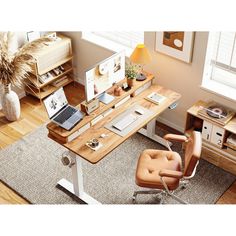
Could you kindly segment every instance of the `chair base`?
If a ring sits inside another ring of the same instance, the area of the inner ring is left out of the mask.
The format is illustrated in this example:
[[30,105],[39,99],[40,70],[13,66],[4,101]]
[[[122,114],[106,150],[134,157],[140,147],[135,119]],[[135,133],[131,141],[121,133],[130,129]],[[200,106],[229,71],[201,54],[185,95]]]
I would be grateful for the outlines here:
[[157,194],[157,196],[160,200],[160,204],[162,204],[164,199],[164,196],[161,196],[165,193],[161,190],[146,190],[142,191],[135,191],[132,198],[132,201],[135,205],[136,201],[136,196],[139,194]]
[[135,203],[136,203],[136,196],[139,194],[157,194],[159,199],[160,196],[160,204],[163,204],[166,197],[169,196],[171,197],[180,203],[184,204],[188,204],[187,202],[181,199],[175,195],[174,196],[173,192],[168,191],[164,190],[145,190],[141,191],[135,191],[132,198],[132,202]]

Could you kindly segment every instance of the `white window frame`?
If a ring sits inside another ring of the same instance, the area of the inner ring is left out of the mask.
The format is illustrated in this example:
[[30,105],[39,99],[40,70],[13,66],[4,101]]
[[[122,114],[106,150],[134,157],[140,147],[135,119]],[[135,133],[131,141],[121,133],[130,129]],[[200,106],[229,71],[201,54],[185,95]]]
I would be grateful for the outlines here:
[[211,49],[212,40],[210,32],[209,32],[207,49],[206,54],[205,62],[204,67],[203,77],[201,87],[203,89],[211,92],[218,95],[222,96],[227,99],[231,100],[236,101],[236,88],[233,87],[229,85],[221,83],[220,81],[217,81],[211,78],[212,71],[211,73],[212,67],[211,68],[212,58],[212,47]]
[[[92,43],[114,52],[119,52],[123,50],[125,50],[126,56],[129,57],[133,51],[134,49],[135,48],[128,47],[113,41],[108,39],[106,39],[95,34],[91,32],[83,31],[82,34],[82,39],[86,41],[88,41]],[[143,42],[138,42],[141,43],[145,43]]]

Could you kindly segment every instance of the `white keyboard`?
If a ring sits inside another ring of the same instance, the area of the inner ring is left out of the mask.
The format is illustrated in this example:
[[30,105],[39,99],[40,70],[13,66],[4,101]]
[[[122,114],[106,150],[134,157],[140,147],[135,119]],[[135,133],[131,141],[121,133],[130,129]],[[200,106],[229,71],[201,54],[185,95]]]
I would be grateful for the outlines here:
[[113,128],[114,127],[119,130],[121,131],[123,130],[138,119],[138,116],[137,116],[133,114],[129,114],[125,116],[122,119],[117,122],[118,123],[113,124]]

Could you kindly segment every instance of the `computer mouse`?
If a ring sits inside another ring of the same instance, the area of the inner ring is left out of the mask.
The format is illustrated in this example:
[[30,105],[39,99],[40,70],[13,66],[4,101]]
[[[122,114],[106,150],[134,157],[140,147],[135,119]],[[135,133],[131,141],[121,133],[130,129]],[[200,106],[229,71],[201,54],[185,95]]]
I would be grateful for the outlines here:
[[145,114],[144,113],[144,111],[142,109],[138,108],[134,111],[138,114],[141,115]]
[[104,138],[108,136],[108,135],[103,133],[99,136],[102,138]]

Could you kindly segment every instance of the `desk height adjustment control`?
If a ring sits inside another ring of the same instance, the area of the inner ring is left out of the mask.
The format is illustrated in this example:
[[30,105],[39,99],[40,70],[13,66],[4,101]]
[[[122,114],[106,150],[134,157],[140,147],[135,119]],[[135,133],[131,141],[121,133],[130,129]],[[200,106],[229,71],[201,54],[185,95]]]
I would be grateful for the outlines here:
[[64,166],[67,166],[71,168],[75,163],[75,160],[74,160],[69,156],[67,152],[65,152],[62,154],[61,161]]
[[168,108],[172,110],[173,109],[175,109],[178,105],[178,103],[172,103]]

